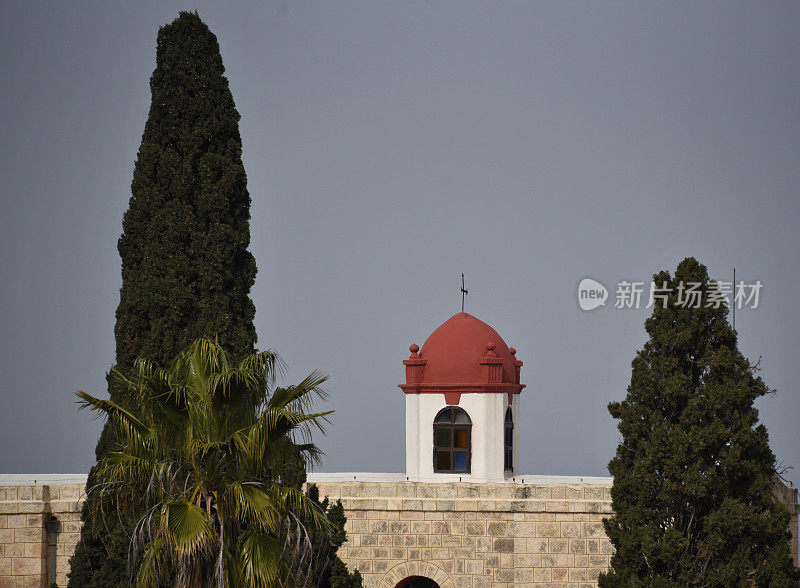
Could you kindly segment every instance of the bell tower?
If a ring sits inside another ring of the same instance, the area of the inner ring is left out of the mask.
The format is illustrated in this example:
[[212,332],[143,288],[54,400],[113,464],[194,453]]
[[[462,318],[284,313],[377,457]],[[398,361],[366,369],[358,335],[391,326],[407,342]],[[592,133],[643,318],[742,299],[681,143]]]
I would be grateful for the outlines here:
[[405,361],[406,383],[399,386],[406,395],[406,475],[413,481],[445,482],[454,481],[497,482],[518,474],[519,395],[524,386],[520,382],[520,373],[523,362],[516,359],[516,350],[509,347],[494,329],[470,314],[462,312],[453,316],[430,335],[421,348],[414,343],[409,347],[411,356]]

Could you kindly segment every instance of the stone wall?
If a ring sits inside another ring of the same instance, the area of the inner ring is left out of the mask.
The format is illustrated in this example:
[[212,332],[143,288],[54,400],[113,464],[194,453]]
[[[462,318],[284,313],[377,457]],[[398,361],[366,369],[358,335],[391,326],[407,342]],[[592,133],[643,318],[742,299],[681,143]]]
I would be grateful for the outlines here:
[[[350,568],[361,570],[367,588],[393,588],[403,579],[413,576],[424,576],[434,580],[443,588],[467,588],[529,586],[584,588],[596,586],[597,576],[607,568],[614,550],[602,527],[602,519],[610,513],[610,479],[572,478],[573,483],[505,483],[497,484],[334,481],[325,478],[316,481],[321,495],[341,500],[346,512],[348,541],[340,550],[340,556]],[[775,496],[790,509],[791,548],[795,566],[798,562],[798,489],[777,484]],[[526,476],[529,481],[538,477]]]
[[49,537],[45,530],[44,520],[53,515],[59,520],[60,531],[55,534],[56,552],[55,569],[57,586],[66,586],[70,558],[80,535],[80,512],[84,496],[84,484],[40,485],[0,485],[0,588],[47,587],[47,562]]
[[798,503],[798,488],[786,486],[781,483],[777,483],[774,488],[777,499],[782,503],[787,506],[790,514],[790,520],[789,527],[792,533],[792,537],[790,547],[795,566],[798,566],[800,562],[799,557],[798,542],[800,531],[798,526],[800,513],[800,506]]
[[319,482],[320,495],[341,500],[346,511],[348,540],[340,550],[340,557],[352,568],[360,569],[367,588],[392,588],[404,578],[417,575],[429,577],[443,587],[502,587],[539,584],[573,586],[595,586],[597,577],[608,566],[613,547],[604,534],[601,521],[610,511],[609,485],[585,484],[514,484],[335,482]]
[[[469,587],[562,586],[574,588],[596,586],[597,575],[607,568],[613,549],[602,528],[602,518],[610,512],[610,479],[586,478],[553,479],[525,476],[526,483],[475,484],[471,483],[420,483],[401,481],[404,476],[385,474],[318,474],[309,477],[318,485],[321,495],[341,500],[346,510],[348,541],[340,550],[340,556],[352,568],[361,570],[367,588],[393,588],[402,580],[414,575],[431,578],[443,588]],[[65,587],[69,561],[80,534],[80,511],[85,495],[81,477],[72,476],[72,484],[55,478],[48,483],[25,476],[23,482],[7,485],[6,476],[0,476],[0,588],[46,586],[48,536],[43,521],[54,514],[61,523],[56,537],[56,583]],[[776,495],[792,512],[792,553],[797,564],[798,542],[798,489],[777,486]],[[353,481],[353,477],[369,478],[373,481]]]

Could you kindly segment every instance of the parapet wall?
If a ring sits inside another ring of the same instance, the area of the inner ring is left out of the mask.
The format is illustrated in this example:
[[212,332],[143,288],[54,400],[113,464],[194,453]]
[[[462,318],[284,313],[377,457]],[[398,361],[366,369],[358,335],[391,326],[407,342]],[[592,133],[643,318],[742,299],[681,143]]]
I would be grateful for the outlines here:
[[[359,569],[368,588],[394,588],[407,577],[423,576],[433,579],[442,587],[505,587],[527,585],[583,587],[596,586],[598,575],[607,568],[614,549],[604,532],[601,520],[611,512],[611,478],[553,478],[526,476],[501,484],[441,483],[420,483],[379,479],[379,475],[371,475],[372,481],[334,481],[331,474],[309,478],[319,486],[320,495],[342,500],[348,520],[346,527],[348,541],[340,550],[340,556],[351,569]],[[798,561],[798,489],[776,483],[775,495],[790,511],[791,551],[796,566]]]
[[443,588],[468,586],[473,588],[552,583],[576,586],[595,586],[598,575],[607,568],[613,549],[602,528],[602,518],[610,512],[610,484],[514,484],[337,482],[318,482],[320,495],[342,500],[346,512],[348,541],[338,552],[347,565],[360,571],[368,588],[393,588],[406,577],[419,576],[431,578]]
[[[342,500],[346,515],[348,540],[338,552],[349,568],[361,570],[367,588],[393,588],[407,577],[422,576],[435,580],[442,588],[469,587],[473,588],[530,585],[559,585],[574,588],[596,586],[597,575],[607,568],[613,549],[603,530],[602,519],[610,513],[610,478],[549,478],[524,476],[525,483],[476,484],[470,483],[424,483],[404,481],[404,476],[387,474],[320,474],[308,476],[319,487],[320,495]],[[54,514],[61,525],[53,538],[56,544],[55,575],[58,586],[66,586],[70,559],[80,535],[80,513],[84,498],[85,476],[18,476],[18,480],[8,482],[13,476],[0,476],[0,588],[47,586],[49,539],[44,522]],[[798,560],[798,489],[777,485],[776,496],[790,508],[793,538],[791,546],[795,564]]]
[[787,506],[790,514],[790,520],[789,527],[792,533],[790,548],[795,566],[799,565],[798,552],[798,542],[800,531],[798,518],[800,515],[800,506],[798,503],[798,488],[791,486],[787,486],[780,482],[777,482],[774,487],[775,495],[778,501]]
[[[0,588],[22,588],[47,586],[49,541],[55,542],[55,581],[58,586],[66,586],[69,560],[79,539],[81,526],[80,513],[85,495],[85,483],[71,484],[14,485],[0,486]],[[44,522],[54,515],[58,520],[58,532],[49,537]]]

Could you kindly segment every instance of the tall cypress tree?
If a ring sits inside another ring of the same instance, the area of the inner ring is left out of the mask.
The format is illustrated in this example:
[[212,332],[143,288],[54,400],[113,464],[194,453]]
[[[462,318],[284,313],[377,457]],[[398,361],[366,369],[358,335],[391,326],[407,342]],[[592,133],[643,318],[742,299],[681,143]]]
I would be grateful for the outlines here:
[[[600,586],[797,586],[798,575],[789,555],[788,510],[773,498],[776,467],[765,426],[759,423],[754,401],[770,391],[756,372],[756,368],[737,349],[737,335],[728,322],[726,304],[716,305],[714,295],[721,292],[717,283],[710,281],[705,267],[691,257],[680,263],[673,278],[667,271],[654,276],[655,285],[669,293],[666,306],[657,298],[652,315],[644,322],[649,339],[633,360],[631,381],[625,400],[609,404],[610,414],[618,420],[622,439],[608,468],[614,479],[611,492],[614,515],[604,521],[605,530],[616,549],[609,571],[600,577]],[[686,289],[694,282],[702,295],[699,309],[689,298]]]
[[[255,260],[249,251],[249,202],[238,123],[239,118],[226,77],[217,39],[196,13],[181,12],[178,18],[158,31],[156,65],[150,81],[152,101],[134,169],[132,192],[118,248],[122,261],[122,285],[116,317],[116,367],[124,373],[139,355],[164,365],[193,340],[203,335],[215,339],[236,358],[253,353],[256,337],[253,322],[255,307],[248,295],[256,274]],[[126,584],[126,539],[120,528],[89,519],[87,508],[81,539],[71,563],[70,586],[109,586]],[[106,425],[96,449],[98,459],[114,445],[114,434]],[[113,400],[125,405],[126,399],[112,396]]]
[[309,484],[306,489],[306,496],[319,506],[333,526],[333,530],[322,530],[313,528],[308,521],[302,521],[308,532],[313,552],[311,568],[308,575],[298,578],[297,586],[309,585],[318,588],[363,588],[362,576],[358,570],[350,572],[344,563],[337,555],[338,550],[347,540],[346,532],[344,528],[347,521],[340,499],[331,504],[327,496],[320,502],[319,488],[314,484]]

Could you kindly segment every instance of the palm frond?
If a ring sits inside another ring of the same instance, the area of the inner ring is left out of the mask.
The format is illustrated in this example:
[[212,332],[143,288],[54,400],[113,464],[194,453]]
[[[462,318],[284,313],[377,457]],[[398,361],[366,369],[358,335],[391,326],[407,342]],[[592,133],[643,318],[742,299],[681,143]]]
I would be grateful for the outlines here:
[[238,560],[242,578],[246,585],[258,588],[272,586],[278,574],[283,548],[282,544],[273,537],[254,528],[251,528],[243,532],[239,538],[237,545]]
[[309,499],[301,490],[274,483],[267,489],[267,493],[271,500],[282,512],[295,515],[298,517],[311,521],[315,528],[327,530],[332,529],[332,524],[326,519],[325,515],[317,504]]
[[136,575],[134,585],[138,588],[148,588],[161,585],[161,579],[168,575],[170,555],[169,550],[162,538],[156,538],[147,545]]
[[89,409],[97,413],[104,413],[110,421],[114,423],[123,434],[130,438],[147,435],[148,431],[148,427],[129,411],[125,409],[116,403],[110,400],[99,399],[83,391],[76,391],[75,393],[81,400],[78,401],[79,406],[78,410]]
[[131,481],[144,479],[148,479],[152,472],[154,465],[153,460],[147,457],[140,457],[127,452],[114,451],[107,453],[105,457],[102,461],[98,470],[98,478],[106,480],[124,480]]
[[256,353],[235,364],[230,362],[222,347],[208,339],[199,339],[182,351],[166,370],[147,360],[138,360],[130,370],[112,370],[112,387],[123,401],[101,400],[83,392],[76,393],[81,407],[105,415],[120,433],[120,447],[104,456],[98,467],[98,484],[93,488],[102,520],[109,516],[137,518],[130,547],[130,568],[137,585],[197,586],[214,579],[217,586],[278,586],[277,576],[304,568],[311,561],[309,528],[330,528],[323,511],[301,492],[289,487],[308,465],[316,463],[322,453],[311,441],[311,430],[323,431],[331,411],[311,411],[314,401],[327,398],[321,387],[328,375],[314,371],[297,385],[274,389],[275,377],[285,369],[282,361],[273,350]]
[[323,372],[315,370],[300,382],[299,384],[283,388],[276,388],[269,401],[269,405],[282,408],[294,403],[298,410],[308,410],[313,402],[315,398],[323,400],[327,399],[327,394],[320,386],[329,379],[329,376]]
[[285,374],[287,367],[282,358],[278,355],[276,351],[271,349],[255,353],[244,358],[238,366],[240,370],[259,374],[263,374],[267,385],[271,386],[275,381],[277,377]]
[[202,552],[208,552],[219,539],[208,518],[206,511],[184,499],[166,503],[162,509],[160,526],[162,535],[169,539],[179,557],[184,558],[190,558]]
[[256,483],[249,484],[236,481],[229,484],[219,498],[219,508],[225,518],[236,519],[256,525],[265,532],[275,532],[279,527],[284,513],[270,501],[270,496]]

